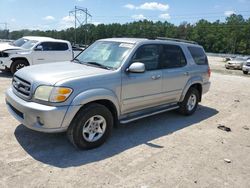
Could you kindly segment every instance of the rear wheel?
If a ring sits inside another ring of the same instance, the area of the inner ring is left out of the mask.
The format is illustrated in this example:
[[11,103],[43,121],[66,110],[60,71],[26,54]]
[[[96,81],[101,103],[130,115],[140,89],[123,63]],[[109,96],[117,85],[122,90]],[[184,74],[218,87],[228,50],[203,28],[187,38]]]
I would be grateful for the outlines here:
[[200,93],[199,92],[196,88],[192,87],[191,87],[186,94],[185,98],[184,99],[179,105],[180,105],[179,112],[184,115],[190,115],[194,113],[196,111],[198,103],[200,97]]
[[95,148],[103,144],[107,139],[111,133],[113,126],[113,117],[111,112],[104,106],[99,104],[94,103],[89,105],[88,105],[79,111],[73,120],[67,131],[67,134],[68,138],[72,144],[76,147],[80,149],[90,149]]
[[248,74],[248,71],[243,71],[243,74]]
[[17,71],[24,67],[29,65],[27,61],[23,60],[14,60],[14,61],[11,65],[10,70],[13,75],[16,71]]

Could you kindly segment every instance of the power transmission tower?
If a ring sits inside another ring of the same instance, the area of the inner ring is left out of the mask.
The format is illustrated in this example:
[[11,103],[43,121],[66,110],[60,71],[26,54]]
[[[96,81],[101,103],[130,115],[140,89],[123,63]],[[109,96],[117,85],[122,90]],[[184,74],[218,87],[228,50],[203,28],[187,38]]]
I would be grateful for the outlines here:
[[[85,8],[76,6],[75,5],[74,10],[73,10],[69,12],[69,16],[74,16],[75,28],[75,44],[77,41],[77,33],[76,31],[77,25],[80,27],[84,25],[87,25],[88,22],[88,19],[92,17],[92,16],[89,12],[87,8]],[[85,28],[85,44],[87,44],[87,26]]]
[[2,26],[3,24],[5,29],[3,30],[8,30],[7,25],[9,24],[6,22],[2,23],[0,23]]

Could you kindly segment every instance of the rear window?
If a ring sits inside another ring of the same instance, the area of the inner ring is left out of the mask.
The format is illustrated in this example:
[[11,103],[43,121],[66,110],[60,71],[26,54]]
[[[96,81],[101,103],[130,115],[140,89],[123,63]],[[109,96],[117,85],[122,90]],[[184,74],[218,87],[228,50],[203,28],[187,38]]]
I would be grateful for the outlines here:
[[43,48],[43,51],[65,51],[69,49],[68,46],[68,44],[67,43],[57,42],[44,42],[41,44]]
[[197,65],[206,65],[208,64],[208,60],[206,54],[205,54],[203,49],[199,47],[188,47],[188,49],[190,52],[194,60]]

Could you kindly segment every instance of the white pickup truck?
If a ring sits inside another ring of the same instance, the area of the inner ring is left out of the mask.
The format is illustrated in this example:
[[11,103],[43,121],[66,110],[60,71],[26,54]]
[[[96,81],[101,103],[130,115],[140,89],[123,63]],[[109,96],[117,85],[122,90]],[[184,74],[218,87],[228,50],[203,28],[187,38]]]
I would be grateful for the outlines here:
[[68,61],[73,59],[74,55],[76,55],[80,52],[73,52],[70,42],[64,40],[60,40],[47,37],[42,37],[28,36],[19,39],[11,43],[0,43],[0,69],[8,71],[10,70],[13,75],[17,70],[26,66],[38,64],[42,64],[46,63],[55,62]]

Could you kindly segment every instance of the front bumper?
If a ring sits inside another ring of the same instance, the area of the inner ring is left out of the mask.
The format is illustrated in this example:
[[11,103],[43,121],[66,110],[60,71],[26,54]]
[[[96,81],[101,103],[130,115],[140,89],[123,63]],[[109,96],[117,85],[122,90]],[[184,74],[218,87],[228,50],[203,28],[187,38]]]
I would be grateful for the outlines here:
[[243,71],[247,71],[250,72],[250,66],[244,65],[242,68]]
[[40,104],[32,102],[28,102],[18,97],[13,93],[12,88],[11,88],[7,90],[6,95],[6,102],[9,112],[21,123],[30,129],[42,132],[52,133],[59,132],[63,132],[67,130],[67,127],[62,127],[62,124],[67,111],[69,106],[59,106],[61,107],[49,106]]
[[225,64],[226,69],[227,68],[238,69],[242,69],[242,65],[238,64]]
[[10,68],[12,62],[13,61],[8,58],[2,58],[1,56],[0,61],[0,70],[5,70],[5,68]]

